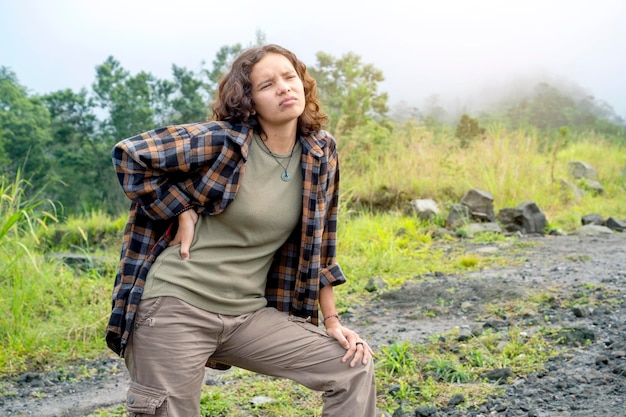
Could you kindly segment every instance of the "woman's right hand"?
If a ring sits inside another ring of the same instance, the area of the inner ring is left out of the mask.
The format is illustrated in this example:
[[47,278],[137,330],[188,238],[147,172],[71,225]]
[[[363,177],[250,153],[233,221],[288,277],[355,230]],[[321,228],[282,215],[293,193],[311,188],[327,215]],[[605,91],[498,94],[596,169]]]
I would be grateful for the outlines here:
[[190,247],[193,240],[195,230],[195,226],[198,220],[198,214],[192,209],[185,211],[178,216],[178,227],[177,232],[173,240],[169,243],[169,247],[177,244],[181,244],[180,252],[181,258],[187,261],[190,257]]

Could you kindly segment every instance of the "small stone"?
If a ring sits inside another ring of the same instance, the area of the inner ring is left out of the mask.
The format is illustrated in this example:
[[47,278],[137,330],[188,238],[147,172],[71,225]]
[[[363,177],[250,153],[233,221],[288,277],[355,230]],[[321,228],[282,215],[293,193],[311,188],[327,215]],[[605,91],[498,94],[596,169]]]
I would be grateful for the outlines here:
[[572,311],[575,316],[579,318],[585,317],[588,315],[588,311],[585,307],[581,306],[574,306],[573,308],[572,306]]
[[614,358],[622,358],[626,357],[626,351],[622,350],[617,350],[611,353]]
[[463,312],[467,312],[473,310],[474,308],[474,304],[470,302],[466,301],[462,302],[460,307]]
[[402,407],[400,407],[396,409],[393,414],[392,417],[406,417],[407,415],[404,411]]
[[609,358],[604,355],[598,355],[595,360],[595,364],[599,366],[603,365],[607,365],[609,362]]
[[494,409],[496,412],[503,412],[507,410],[510,406],[511,404],[505,401],[501,402],[497,402],[495,406]]
[[490,318],[482,325],[485,329],[489,328],[496,329],[502,328],[507,326],[506,322],[502,320],[491,318]]
[[465,402],[465,398],[463,394],[456,394],[449,400],[448,405],[448,406],[453,407],[455,407],[460,404]]
[[420,407],[419,407],[415,410],[414,415],[416,417],[431,417],[436,416],[436,408],[428,406],[422,406]]
[[373,277],[375,278],[370,278],[364,288],[366,291],[371,293],[385,288],[386,284],[385,283],[382,279],[378,277]]
[[491,381],[505,381],[509,378],[512,378],[516,375],[508,368],[499,368],[488,371],[483,374],[484,377]]
[[274,399],[269,397],[263,396],[255,396],[257,397],[253,397],[250,401],[250,404],[255,405],[261,405],[273,402],[275,400]]

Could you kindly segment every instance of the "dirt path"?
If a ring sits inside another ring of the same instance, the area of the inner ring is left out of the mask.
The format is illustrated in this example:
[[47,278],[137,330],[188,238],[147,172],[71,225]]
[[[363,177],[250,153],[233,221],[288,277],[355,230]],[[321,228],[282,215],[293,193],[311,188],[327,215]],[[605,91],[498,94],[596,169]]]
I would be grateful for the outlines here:
[[[605,236],[563,236],[532,238],[536,246],[530,245],[522,250],[506,245],[474,245],[464,241],[468,251],[479,253],[495,251],[522,261],[521,266],[505,269],[484,271],[458,276],[447,276],[437,273],[428,276],[419,284],[408,284],[400,291],[387,293],[368,305],[353,311],[344,318],[375,346],[404,341],[420,342],[430,335],[446,332],[456,326],[466,329],[482,324],[484,303],[524,298],[532,289],[548,289],[555,294],[554,302],[547,314],[554,325],[579,327],[593,334],[593,341],[586,347],[572,345],[567,354],[550,362],[545,372],[516,379],[507,386],[504,396],[488,402],[480,411],[464,412],[437,410],[423,416],[488,416],[570,417],[585,416],[622,417],[626,415],[626,241],[626,233]],[[31,373],[0,382],[0,416],[84,416],[96,408],[122,404],[128,383],[128,378],[122,362],[115,357],[101,361],[86,363],[64,373]],[[590,284],[598,285],[598,298],[607,300],[606,306],[578,311],[558,304],[559,297],[574,294]],[[86,373],[92,375],[73,382],[76,377]],[[418,410],[411,410],[411,415],[419,416]]]

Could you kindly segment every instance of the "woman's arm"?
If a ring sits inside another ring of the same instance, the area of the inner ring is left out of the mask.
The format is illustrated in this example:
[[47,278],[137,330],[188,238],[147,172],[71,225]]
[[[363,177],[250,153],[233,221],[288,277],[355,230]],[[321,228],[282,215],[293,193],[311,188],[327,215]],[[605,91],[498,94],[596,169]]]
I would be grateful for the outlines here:
[[187,126],[169,126],[164,128],[146,132],[119,142],[113,149],[112,158],[119,182],[128,197],[139,204],[148,216],[155,219],[170,219],[188,209],[191,203],[191,198],[184,190],[191,177],[195,173],[221,150],[220,144],[215,145],[207,142],[210,136],[202,134],[197,127]]
[[357,333],[341,324],[338,316],[334,298],[333,287],[329,285],[320,289],[320,308],[323,314],[326,331],[328,335],[336,339],[347,351],[341,361],[346,362],[352,358],[349,366],[354,367],[360,361],[365,366],[371,358],[374,353],[366,341],[362,340]]

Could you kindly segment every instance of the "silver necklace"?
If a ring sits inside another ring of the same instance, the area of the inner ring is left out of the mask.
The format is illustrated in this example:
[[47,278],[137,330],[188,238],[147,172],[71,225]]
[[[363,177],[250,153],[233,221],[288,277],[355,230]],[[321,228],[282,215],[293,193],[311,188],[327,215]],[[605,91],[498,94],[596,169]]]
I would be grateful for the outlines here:
[[288,171],[289,165],[291,161],[294,151],[296,147],[296,141],[294,144],[289,155],[287,165],[285,166],[281,163],[277,156],[273,153],[265,143],[262,138],[259,137],[260,142],[267,151],[284,171],[281,174],[281,180],[285,182],[290,181],[291,177]]

